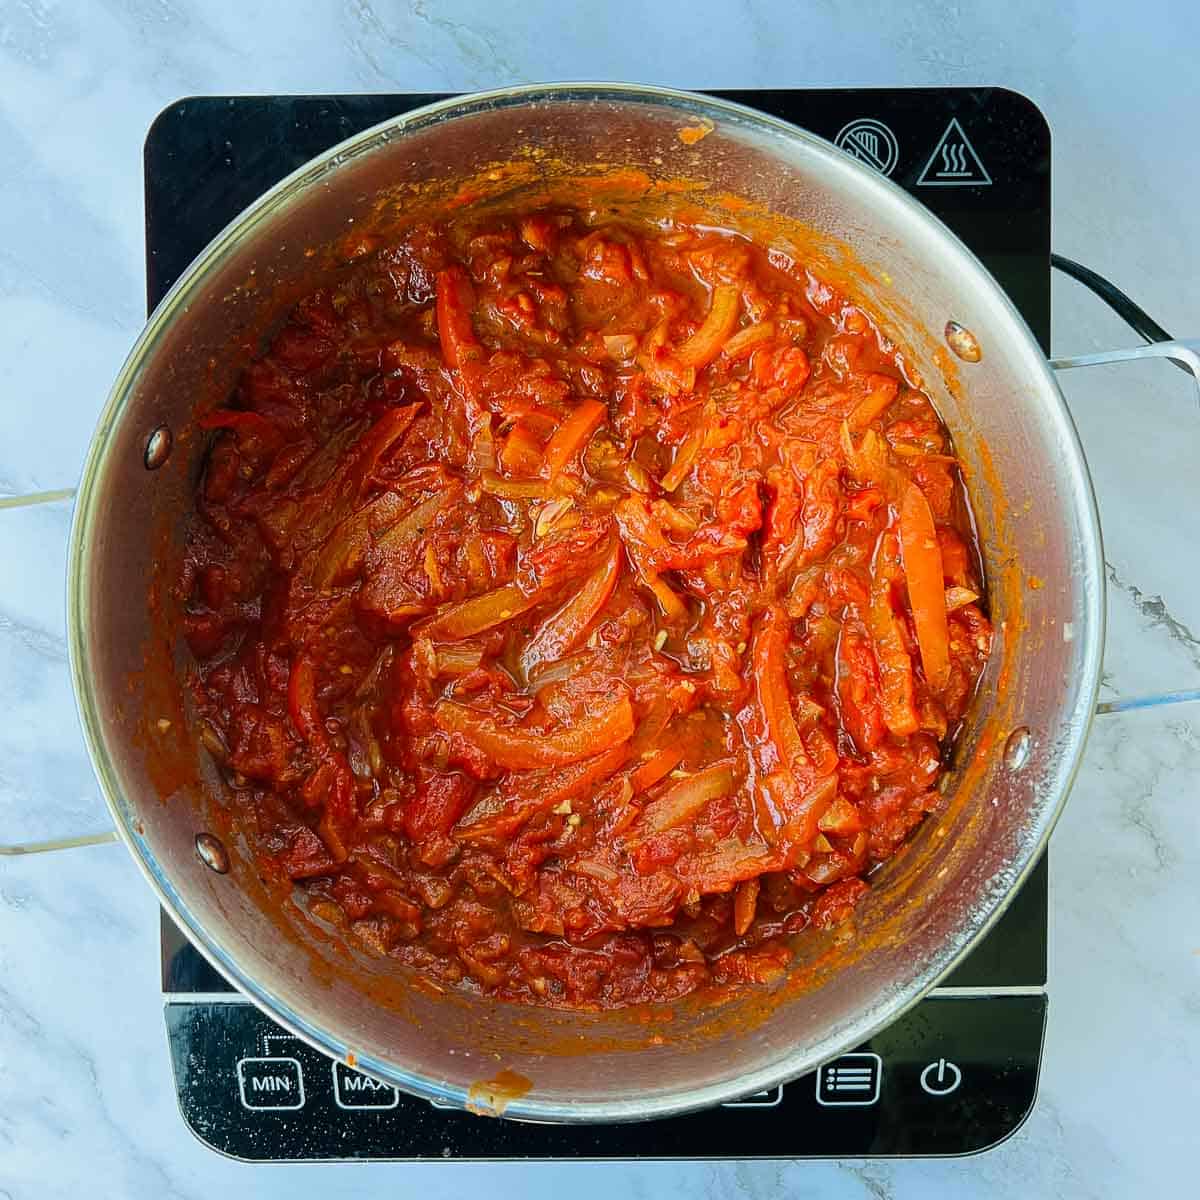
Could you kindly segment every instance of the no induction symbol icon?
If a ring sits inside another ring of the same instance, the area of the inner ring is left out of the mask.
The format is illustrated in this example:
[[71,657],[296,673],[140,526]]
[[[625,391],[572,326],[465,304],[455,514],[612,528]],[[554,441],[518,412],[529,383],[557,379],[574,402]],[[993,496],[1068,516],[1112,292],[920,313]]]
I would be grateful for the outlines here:
[[939,1058],[925,1067],[920,1076],[920,1083],[923,1090],[931,1096],[943,1096],[951,1094],[959,1087],[962,1079],[962,1072],[956,1064],[943,1058]]
[[883,123],[870,118],[859,118],[844,126],[835,139],[836,146],[886,176],[891,174],[898,160],[899,148],[895,134]]

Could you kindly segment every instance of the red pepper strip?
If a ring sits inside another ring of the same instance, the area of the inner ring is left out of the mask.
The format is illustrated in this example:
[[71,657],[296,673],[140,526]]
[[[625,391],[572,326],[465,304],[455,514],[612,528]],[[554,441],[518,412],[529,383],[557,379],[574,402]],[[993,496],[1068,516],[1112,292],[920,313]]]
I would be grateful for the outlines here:
[[598,401],[585,399],[559,427],[547,444],[544,451],[544,476],[551,480],[585,447],[607,416],[607,407]]
[[538,471],[542,464],[542,447],[534,433],[519,420],[508,434],[499,452],[499,462],[508,475],[532,474]]
[[916,711],[912,661],[906,647],[899,621],[893,606],[892,585],[899,568],[897,536],[893,530],[886,530],[880,537],[874,557],[868,621],[879,671],[883,716],[890,732],[899,737],[907,737],[919,729],[919,719]]
[[675,745],[660,750],[640,765],[630,776],[630,781],[634,794],[644,791],[667,776],[683,760],[685,753],[683,746]]
[[630,496],[620,502],[614,511],[620,533],[630,562],[641,583],[653,593],[667,618],[683,620],[688,616],[687,604],[659,576],[659,570],[655,558],[669,552],[671,548],[644,498]]
[[695,332],[676,352],[676,359],[686,367],[704,367],[718,356],[737,323],[740,309],[740,288],[735,285],[719,285],[714,289],[709,312],[701,325]]
[[746,933],[754,919],[761,882],[758,876],[743,880],[737,885],[734,903],[734,931],[736,936],[740,937]]
[[468,276],[461,266],[452,266],[438,273],[436,280],[436,313],[439,339],[444,359],[449,366],[459,371],[482,356],[483,349],[474,332],[471,315],[475,302],[474,289]]
[[805,748],[794,718],[785,671],[785,655],[788,639],[788,619],[781,608],[772,605],[764,614],[755,633],[752,654],[756,701],[767,743],[772,749],[774,762],[759,764],[766,768],[760,780],[759,806],[765,821],[761,821],[763,836],[774,837],[790,859],[808,849],[817,834],[817,822],[836,792],[836,775],[822,777],[815,768]]
[[839,718],[843,730],[850,736],[859,752],[864,753],[874,749],[883,738],[886,728],[879,699],[880,687],[875,657],[868,640],[857,624],[848,621],[842,627],[837,646],[835,693]]
[[669,544],[667,549],[656,556],[660,567],[667,569],[701,569],[714,560],[730,556],[741,556],[747,547],[747,540],[718,522],[704,526],[683,544]]
[[454,265],[438,273],[436,280],[436,314],[440,344],[445,361],[456,373],[467,425],[472,441],[490,418],[480,402],[480,377],[485,349],[474,333],[471,317],[475,304],[475,293],[470,278],[462,267]]
[[589,577],[575,595],[543,622],[527,643],[520,656],[521,668],[527,680],[542,666],[560,660],[581,642],[588,629],[612,596],[620,574],[621,548],[618,542],[612,548],[600,568]]
[[458,640],[472,636],[501,623],[544,602],[548,597],[542,589],[526,596],[514,582],[450,606],[421,631],[422,635],[433,640]]
[[317,770],[326,776],[327,784],[324,800],[324,812],[318,824],[318,832],[336,862],[343,862],[348,856],[348,849],[342,831],[348,832],[356,816],[354,804],[354,783],[352,774],[344,758],[340,755],[336,755]]
[[306,742],[318,747],[324,747],[329,743],[317,703],[316,692],[315,670],[311,658],[299,657],[292,663],[288,685],[288,709],[292,724],[298,735]]
[[332,836],[322,836],[334,858],[339,861],[345,858],[345,849],[340,840],[340,831],[355,817],[353,777],[344,756],[332,747],[320,711],[316,694],[316,674],[312,659],[301,655],[292,664],[289,677],[287,697],[289,715],[293,726],[299,735],[322,760],[310,776],[305,788],[312,794],[314,803],[323,803],[325,814],[321,825],[333,830]]
[[942,690],[948,681],[950,672],[949,643],[944,576],[940,550],[932,512],[922,490],[915,484],[910,484],[904,493],[900,513],[900,540],[909,596],[924,672],[929,685],[936,691]]
[[438,340],[442,345],[442,356],[456,376],[458,392],[461,396],[473,457],[478,449],[476,439],[492,419],[480,401],[481,381],[486,349],[476,336],[470,317],[475,306],[475,290],[466,271],[459,266],[449,266],[437,275],[437,302]]
[[766,588],[772,591],[776,586],[780,572],[779,564],[788,550],[789,545],[797,535],[803,492],[791,469],[784,463],[768,473],[767,481],[773,495],[768,504],[764,523],[760,554]]
[[663,613],[668,619],[683,620],[688,617],[689,611],[685,602],[670,586],[658,576],[646,577],[646,585],[655,597]]
[[776,329],[774,321],[767,321],[744,328],[730,337],[723,347],[724,354],[730,359],[737,359],[748,355],[761,344],[771,340],[775,337]]
[[493,472],[483,471],[479,478],[481,490],[485,493],[507,499],[545,499],[550,493],[549,484],[543,479],[506,479]]
[[756,688],[768,735],[776,750],[779,763],[785,770],[803,775],[809,773],[811,767],[793,716],[784,667],[788,633],[786,616],[778,607],[772,606],[762,616],[754,639],[753,660]]
[[454,832],[456,837],[472,841],[498,838],[507,840],[538,813],[548,812],[567,801],[592,792],[627,760],[629,752],[628,742],[623,742],[594,757],[557,769],[526,772],[505,778],[492,793],[480,801],[459,823]]
[[899,380],[879,373],[875,373],[868,377],[872,385],[871,391],[856,406],[850,413],[847,419],[848,428],[855,431],[864,429],[884,413],[895,400],[899,390]]
[[445,732],[461,736],[505,770],[524,770],[541,767],[566,765],[588,757],[599,746],[610,746],[628,741],[634,730],[634,714],[629,698],[623,697],[599,715],[586,719],[577,725],[551,733],[538,732],[501,726],[493,718],[453,701],[440,701],[433,710],[434,722]]
[[476,788],[476,783],[464,774],[455,772],[444,775],[433,775],[422,782],[416,793],[405,805],[402,820],[404,831],[411,841],[420,842],[436,837],[445,837],[470,803]]

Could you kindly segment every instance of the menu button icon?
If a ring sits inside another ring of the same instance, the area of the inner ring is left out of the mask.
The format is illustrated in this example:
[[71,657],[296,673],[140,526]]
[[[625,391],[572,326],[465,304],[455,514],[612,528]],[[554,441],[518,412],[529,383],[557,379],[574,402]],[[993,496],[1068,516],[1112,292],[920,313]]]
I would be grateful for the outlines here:
[[870,1052],[859,1052],[843,1055],[821,1067],[817,1074],[816,1101],[823,1106],[869,1106],[878,1102],[882,1075],[882,1061],[877,1054]]

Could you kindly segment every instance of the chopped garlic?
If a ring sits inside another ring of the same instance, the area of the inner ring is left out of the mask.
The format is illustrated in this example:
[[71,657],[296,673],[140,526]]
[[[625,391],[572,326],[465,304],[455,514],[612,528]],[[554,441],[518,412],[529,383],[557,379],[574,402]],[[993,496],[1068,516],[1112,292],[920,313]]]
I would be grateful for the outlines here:
[[535,536],[542,537],[574,506],[574,500],[570,497],[559,497],[548,502],[541,507],[535,522]]

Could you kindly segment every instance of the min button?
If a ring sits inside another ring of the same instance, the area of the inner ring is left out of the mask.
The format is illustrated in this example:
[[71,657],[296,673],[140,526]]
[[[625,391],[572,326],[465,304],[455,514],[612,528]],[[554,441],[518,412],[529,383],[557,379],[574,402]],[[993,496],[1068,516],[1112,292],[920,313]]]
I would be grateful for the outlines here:
[[301,1063],[293,1057],[247,1057],[237,1061],[237,1072],[241,1102],[245,1108],[252,1110],[298,1110],[304,1106],[305,1096]]

